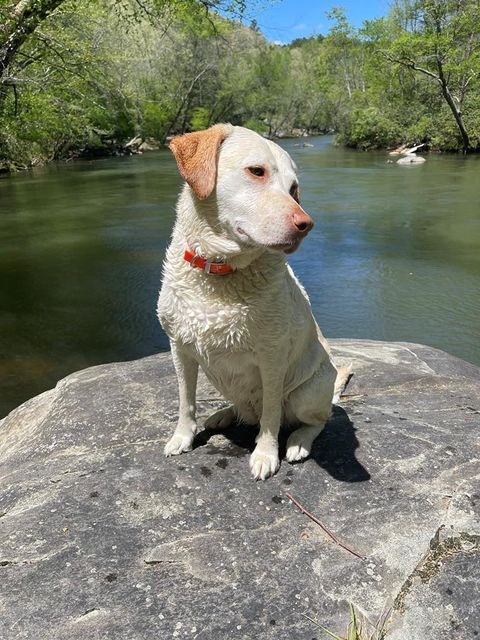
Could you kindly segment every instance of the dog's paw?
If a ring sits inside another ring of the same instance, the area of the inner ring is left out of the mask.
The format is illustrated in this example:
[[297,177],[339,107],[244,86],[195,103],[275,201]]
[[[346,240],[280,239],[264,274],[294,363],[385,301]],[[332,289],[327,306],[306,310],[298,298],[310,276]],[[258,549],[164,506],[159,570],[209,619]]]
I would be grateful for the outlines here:
[[297,430],[292,433],[288,439],[287,443],[286,458],[288,462],[294,462],[299,461],[307,457],[310,453],[312,445],[312,441],[311,437],[306,437],[306,435],[302,433],[302,429]]
[[230,406],[219,410],[210,415],[205,422],[205,429],[212,430],[225,428],[233,424],[236,420],[236,416],[235,411],[233,406]]
[[252,475],[255,480],[264,480],[274,475],[278,469],[280,465],[277,449],[259,449],[257,445],[250,457],[250,467]]
[[192,449],[193,433],[183,434],[174,433],[174,434],[164,447],[164,453],[166,457],[170,456],[177,455]]

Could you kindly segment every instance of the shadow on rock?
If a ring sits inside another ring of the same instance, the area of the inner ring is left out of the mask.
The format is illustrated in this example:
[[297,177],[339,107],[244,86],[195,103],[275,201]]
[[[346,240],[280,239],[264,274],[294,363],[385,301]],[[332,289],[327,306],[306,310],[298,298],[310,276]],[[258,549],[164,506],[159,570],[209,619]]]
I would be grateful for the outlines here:
[[[335,406],[332,415],[320,436],[314,442],[311,453],[308,459],[312,459],[335,479],[347,482],[360,482],[370,480],[370,475],[366,468],[356,459],[355,452],[359,445],[354,426],[344,409]],[[224,429],[200,431],[195,437],[193,443],[193,449],[207,445],[211,437],[217,434],[222,435],[230,441],[233,446],[227,449],[209,445],[207,453],[213,455],[219,454],[229,457],[242,457],[253,451],[258,430],[256,426],[235,423]],[[291,432],[286,429],[282,429],[279,435],[279,454],[281,459],[285,458],[287,440]],[[295,464],[304,464],[304,460]]]
[[321,434],[314,442],[310,456],[318,465],[324,469],[335,479],[347,482],[360,482],[369,480],[371,476],[365,467],[356,459],[355,452],[359,446],[359,442],[356,436],[354,425],[343,408],[335,406],[332,415]]
[[220,429],[208,430],[204,430],[195,435],[192,447],[194,449],[198,447],[205,446],[214,435],[220,434],[229,440],[233,446],[227,450],[213,445],[209,445],[207,454],[215,454],[220,453],[225,456],[234,457],[242,457],[253,451],[255,447],[255,439],[258,433],[258,427],[239,423],[234,423],[228,427]]

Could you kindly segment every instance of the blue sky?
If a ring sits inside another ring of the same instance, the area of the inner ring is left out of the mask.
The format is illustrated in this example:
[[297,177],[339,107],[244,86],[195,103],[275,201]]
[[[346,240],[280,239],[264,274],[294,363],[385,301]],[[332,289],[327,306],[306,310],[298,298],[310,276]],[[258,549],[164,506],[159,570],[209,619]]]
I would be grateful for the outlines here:
[[361,26],[364,20],[383,16],[387,13],[389,6],[389,0],[263,0],[254,0],[249,2],[244,22],[248,24],[251,18],[255,18],[261,30],[269,40],[285,43],[299,37],[305,37],[318,34],[326,34],[329,28],[329,23],[324,13],[335,6],[341,6],[345,9],[348,20],[356,26]]

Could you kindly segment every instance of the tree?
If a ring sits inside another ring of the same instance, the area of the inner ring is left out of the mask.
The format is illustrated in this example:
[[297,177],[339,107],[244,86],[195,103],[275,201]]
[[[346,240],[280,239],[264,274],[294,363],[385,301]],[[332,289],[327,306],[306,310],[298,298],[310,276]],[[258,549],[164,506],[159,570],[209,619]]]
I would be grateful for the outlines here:
[[388,47],[380,51],[388,60],[417,74],[421,74],[436,84],[456,123],[464,152],[470,152],[473,146],[468,125],[467,100],[475,84],[477,91],[480,71],[480,3],[475,0],[402,0],[395,5],[392,16],[399,28],[397,36]]
[[35,30],[64,0],[21,0],[17,2],[12,2],[3,0],[0,7],[0,114],[9,87],[16,87],[17,80],[10,72],[12,66],[21,47]]
[[[74,4],[63,0],[0,0],[0,115],[10,86],[14,90],[20,80],[15,76],[14,69],[16,60],[21,49],[39,26],[63,4]],[[245,0],[172,0],[123,0],[113,3],[111,7],[120,10],[130,8],[130,17],[137,18],[139,14],[153,19],[161,15],[168,9],[181,13],[186,17],[192,14],[196,15],[198,8],[202,9],[207,16],[209,12],[221,9],[225,11],[241,15],[245,8]]]
[[225,0],[0,0],[0,171],[80,155],[124,152],[127,141],[164,142],[168,136],[209,126],[213,122],[228,121],[270,135],[336,130],[338,143],[364,149],[423,143],[442,151],[480,147],[480,101],[479,0],[398,0],[389,16],[365,23],[361,29],[350,26],[342,9],[329,13],[332,26],[328,35],[298,39],[287,45],[269,42],[253,23],[248,26],[233,18],[244,5],[243,1]]

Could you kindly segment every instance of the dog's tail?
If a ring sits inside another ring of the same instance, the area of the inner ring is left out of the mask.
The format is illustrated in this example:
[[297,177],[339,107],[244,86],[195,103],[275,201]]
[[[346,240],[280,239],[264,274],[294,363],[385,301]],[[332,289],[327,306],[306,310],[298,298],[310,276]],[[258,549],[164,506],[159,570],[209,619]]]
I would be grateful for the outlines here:
[[332,404],[336,404],[339,400],[347,385],[352,375],[352,364],[347,365],[349,366],[343,367],[339,367],[337,370],[337,375],[334,388],[334,394]]

